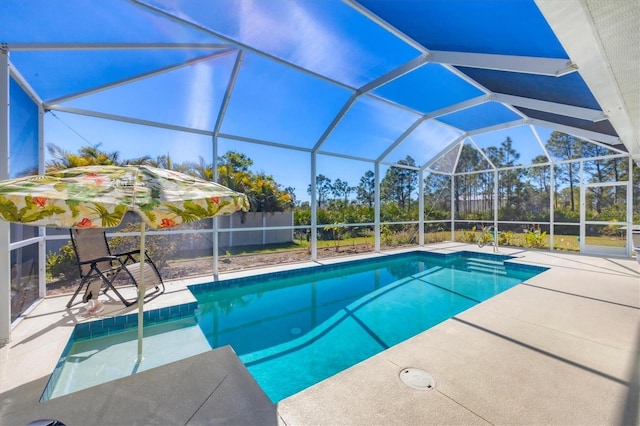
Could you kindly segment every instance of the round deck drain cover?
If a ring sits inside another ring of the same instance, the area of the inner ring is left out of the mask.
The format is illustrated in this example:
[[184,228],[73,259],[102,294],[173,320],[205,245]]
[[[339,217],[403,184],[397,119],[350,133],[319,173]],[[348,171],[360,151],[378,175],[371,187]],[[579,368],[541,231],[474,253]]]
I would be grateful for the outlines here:
[[415,368],[405,368],[400,372],[399,376],[403,383],[410,387],[414,389],[421,390],[431,390],[435,388],[436,384],[434,379],[429,374],[422,370]]

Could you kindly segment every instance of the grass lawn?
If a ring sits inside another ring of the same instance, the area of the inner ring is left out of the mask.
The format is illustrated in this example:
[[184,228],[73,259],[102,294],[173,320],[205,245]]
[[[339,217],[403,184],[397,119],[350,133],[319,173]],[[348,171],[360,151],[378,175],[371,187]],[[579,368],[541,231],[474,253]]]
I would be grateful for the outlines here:
[[[266,254],[283,252],[295,250],[310,250],[311,242],[304,240],[294,240],[293,242],[261,246],[247,246],[230,249],[227,254],[235,255]],[[527,239],[527,233],[513,232],[508,234],[501,234],[500,246],[535,248],[549,249],[550,239],[549,235],[542,236],[537,239]],[[339,240],[317,240],[318,248],[331,248],[368,245],[374,247],[374,240],[373,236],[366,237],[346,238]],[[554,246],[555,250],[573,251],[578,252],[581,246],[578,235],[555,235]],[[587,237],[588,244],[593,245],[612,247],[624,247],[626,242],[623,238],[608,236],[598,236],[596,237]],[[425,244],[438,242],[449,241],[451,236],[451,231],[425,232]],[[475,244],[480,234],[480,231],[455,231],[455,241],[464,242]],[[406,245],[406,242],[386,241],[385,246]],[[417,243],[413,240],[410,244]]]

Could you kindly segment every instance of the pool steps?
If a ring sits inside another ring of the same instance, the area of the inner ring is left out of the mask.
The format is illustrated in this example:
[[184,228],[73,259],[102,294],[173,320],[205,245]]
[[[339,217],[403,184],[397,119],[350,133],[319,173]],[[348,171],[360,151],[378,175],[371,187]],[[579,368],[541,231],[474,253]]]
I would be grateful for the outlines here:
[[507,274],[505,266],[503,261],[496,261],[488,259],[480,258],[475,258],[471,257],[466,259],[466,268],[473,271],[488,273],[493,274],[505,275]]

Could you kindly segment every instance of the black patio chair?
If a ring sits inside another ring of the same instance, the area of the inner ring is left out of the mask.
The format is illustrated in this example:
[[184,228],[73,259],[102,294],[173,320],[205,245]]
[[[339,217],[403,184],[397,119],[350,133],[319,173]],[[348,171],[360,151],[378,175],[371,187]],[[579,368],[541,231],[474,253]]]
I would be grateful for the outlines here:
[[[81,283],[66,306],[70,308],[78,294],[85,289],[82,301],[86,303],[91,299],[97,300],[100,290],[104,286],[104,293],[111,289],[126,307],[136,303],[137,297],[129,302],[116,288],[115,281],[121,274],[137,288],[141,265],[140,256],[140,249],[124,253],[112,254],[104,230],[91,228],[70,230],[72,244],[76,255],[81,279]],[[144,256],[145,274],[145,288],[155,287],[155,291],[150,294],[154,296],[163,293],[165,289],[163,281],[157,267],[146,252]]]

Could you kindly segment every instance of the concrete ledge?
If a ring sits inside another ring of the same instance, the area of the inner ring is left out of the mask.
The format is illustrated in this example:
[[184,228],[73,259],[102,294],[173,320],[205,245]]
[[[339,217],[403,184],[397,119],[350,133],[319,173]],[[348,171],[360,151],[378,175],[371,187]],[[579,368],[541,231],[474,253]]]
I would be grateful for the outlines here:
[[116,424],[139,425],[151,424],[174,425],[223,424],[264,425],[277,425],[277,415],[275,407],[252,377],[229,345],[199,355],[41,403],[37,402],[46,382],[43,378],[0,395],[0,424],[14,425],[24,425],[39,419],[57,419],[68,425],[97,425]]

